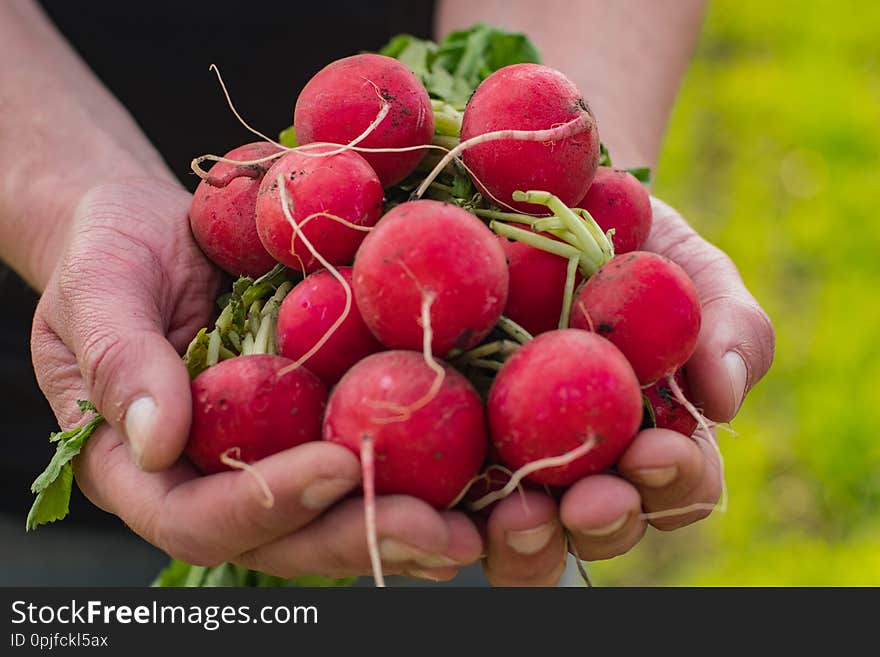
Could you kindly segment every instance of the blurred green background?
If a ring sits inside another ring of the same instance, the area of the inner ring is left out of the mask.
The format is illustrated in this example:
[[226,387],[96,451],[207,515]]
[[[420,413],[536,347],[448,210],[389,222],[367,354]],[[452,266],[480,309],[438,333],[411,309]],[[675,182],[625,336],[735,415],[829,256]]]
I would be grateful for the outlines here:
[[880,258],[880,4],[859,1],[755,2],[715,0],[710,5],[699,49],[681,91],[658,170],[654,192],[679,210],[709,239],[732,255],[750,289],[770,314],[777,331],[777,356],[769,376],[754,390],[733,426],[740,437],[721,432],[730,496],[727,512],[670,535],[650,530],[646,540],[626,556],[590,567],[598,585],[880,585],[880,312],[877,301]]

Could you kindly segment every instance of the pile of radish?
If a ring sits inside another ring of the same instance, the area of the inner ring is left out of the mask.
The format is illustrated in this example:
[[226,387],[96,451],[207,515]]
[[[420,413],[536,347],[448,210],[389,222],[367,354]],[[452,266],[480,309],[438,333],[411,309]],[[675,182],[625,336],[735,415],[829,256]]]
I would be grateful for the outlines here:
[[293,128],[281,143],[269,139],[194,160],[192,169],[202,177],[190,214],[193,234],[209,258],[238,279],[214,326],[198,333],[185,358],[193,378],[193,424],[187,455],[204,474],[235,467],[251,471],[253,461],[307,441],[327,440],[347,447],[362,459],[369,531],[374,494],[411,494],[440,509],[458,506],[477,512],[521,486],[540,486],[555,495],[585,476],[612,468],[642,426],[663,426],[691,435],[703,419],[688,400],[683,368],[695,348],[700,326],[700,301],[693,283],[679,266],[661,256],[640,250],[652,226],[649,194],[633,173],[611,168],[586,97],[561,72],[527,61],[500,67],[481,81],[466,104],[452,91],[438,91],[437,67],[411,70],[414,50],[394,41],[391,54],[360,54],[334,62],[315,74],[296,100]]

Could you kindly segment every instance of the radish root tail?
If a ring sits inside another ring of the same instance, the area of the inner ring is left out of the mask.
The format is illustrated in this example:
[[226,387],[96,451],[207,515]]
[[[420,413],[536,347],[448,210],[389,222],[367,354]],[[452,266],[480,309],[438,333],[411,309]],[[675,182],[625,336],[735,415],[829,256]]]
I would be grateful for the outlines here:
[[501,489],[490,493],[477,500],[470,505],[471,510],[478,511],[498,500],[505,498],[518,486],[521,480],[530,474],[545,469],[564,466],[587,454],[596,446],[597,442],[594,436],[590,436],[587,440],[577,447],[561,455],[539,459],[526,464],[513,473],[509,482]]
[[445,371],[433,356],[431,345],[433,336],[430,313],[431,307],[436,298],[435,293],[422,287],[412,272],[405,263],[399,262],[405,271],[416,283],[422,293],[421,316],[420,322],[423,330],[423,357],[427,365],[435,374],[434,380],[426,393],[412,404],[405,406],[396,403],[379,400],[367,400],[367,404],[374,408],[389,410],[396,414],[388,417],[372,418],[376,424],[386,424],[407,421],[413,413],[429,404],[437,395],[445,378]]
[[445,167],[456,157],[467,149],[489,141],[508,140],[547,142],[560,141],[591,128],[592,120],[586,112],[571,121],[545,130],[516,130],[508,129],[485,133],[461,142],[443,157],[415,191],[414,198],[421,198],[429,186]]
[[[316,343],[302,356],[293,363],[280,370],[278,376],[280,377],[300,367],[322,347],[338,329],[349,315],[351,311],[353,296],[351,288],[348,283],[338,270],[321,255],[305,235],[291,214],[289,193],[283,180],[283,175],[279,173],[277,179],[282,210],[286,219],[293,229],[291,246],[298,235],[310,252],[334,277],[342,285],[345,295],[345,305],[341,314]],[[326,213],[317,213],[306,218],[303,223],[315,217]],[[293,246],[290,251],[293,253]]]
[[385,584],[377,535],[375,495],[375,463],[373,438],[365,434],[362,438],[360,454],[363,476],[363,485],[366,535],[367,545],[376,587],[384,588]]
[[262,498],[261,503],[265,508],[270,509],[274,506],[274,496],[266,480],[255,467],[241,460],[241,451],[239,447],[233,447],[224,451],[220,456],[220,461],[225,465],[234,469],[243,471],[250,475],[257,483],[262,493]]

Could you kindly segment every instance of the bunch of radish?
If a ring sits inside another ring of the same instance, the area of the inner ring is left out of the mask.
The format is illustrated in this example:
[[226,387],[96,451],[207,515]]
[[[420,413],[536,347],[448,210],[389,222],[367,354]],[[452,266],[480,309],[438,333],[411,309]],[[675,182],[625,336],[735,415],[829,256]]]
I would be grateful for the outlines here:
[[640,249],[651,228],[651,207],[647,191],[633,173],[604,166],[597,125],[584,96],[562,73],[534,62],[501,67],[481,81],[467,103],[452,102],[394,56],[364,53],[328,64],[307,83],[296,101],[293,128],[281,143],[269,139],[237,147],[223,157],[201,156],[192,165],[202,179],[189,212],[193,233],[209,259],[239,279],[225,298],[216,324],[195,337],[185,359],[193,377],[193,423],[187,455],[203,473],[238,467],[258,476],[250,464],[272,453],[322,438],[345,446],[362,459],[368,532],[374,532],[373,495],[414,495],[440,509],[459,505],[476,512],[523,486],[541,486],[555,494],[589,474],[611,469],[642,426],[665,426],[691,435],[702,418],[690,402],[682,369],[695,348],[700,326],[700,301],[694,285],[680,267],[663,257]]

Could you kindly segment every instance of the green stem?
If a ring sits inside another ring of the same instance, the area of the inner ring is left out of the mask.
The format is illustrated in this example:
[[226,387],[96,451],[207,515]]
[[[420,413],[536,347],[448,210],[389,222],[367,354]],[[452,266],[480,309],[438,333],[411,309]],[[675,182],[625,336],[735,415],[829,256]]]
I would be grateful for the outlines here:
[[567,227],[565,223],[554,215],[553,217],[540,218],[533,222],[532,226],[534,230],[541,232],[564,231]]
[[518,349],[520,345],[518,342],[514,342],[507,340],[497,340],[476,347],[468,351],[461,354],[455,359],[456,365],[468,365],[471,360],[485,358],[483,357],[498,355],[504,358],[508,357]]
[[222,345],[221,336],[219,330],[216,329],[210,333],[207,351],[206,360],[206,366],[210,367],[218,363],[220,358],[220,349]]
[[449,150],[451,150],[459,145],[460,141],[457,137],[453,137],[442,135],[435,135],[432,139],[431,144],[441,146]]
[[519,228],[492,220],[489,227],[496,233],[561,257],[567,260],[574,257],[579,259],[581,269],[585,276],[590,277],[600,266],[586,254],[573,245],[555,240],[548,237]]
[[473,210],[474,214],[482,218],[486,218],[494,220],[498,220],[529,225],[533,225],[542,218],[522,214],[482,209],[478,209]]
[[259,328],[254,338],[253,353],[258,354],[274,353],[274,329],[277,319],[280,306],[283,300],[292,287],[292,283],[285,281],[276,291],[271,298],[267,300],[259,314]]
[[436,135],[457,138],[459,138],[461,126],[461,117],[444,112],[434,112],[435,126]]
[[614,252],[613,243],[611,239],[614,233],[614,229],[610,229],[606,234],[588,211],[582,208],[576,208],[572,210],[582,218],[587,228],[594,237],[602,249],[608,260],[614,258]]
[[568,262],[562,307],[559,324],[559,329],[563,329],[568,328],[570,319],[570,314],[573,297],[574,287],[578,264],[578,260],[574,258],[570,258]]
[[435,123],[435,131],[437,135],[459,138],[462,119],[462,113],[444,101],[432,100],[432,107]]
[[228,331],[232,324],[233,318],[233,311],[232,304],[228,303],[223,309],[215,322],[215,326],[221,334],[224,334]]
[[238,333],[234,330],[230,330],[226,333],[226,337],[232,345],[236,351],[241,351],[241,339]]
[[258,299],[252,303],[248,311],[248,315],[246,324],[246,328],[254,337],[258,334],[260,326],[260,313],[263,304],[261,300]]
[[482,359],[473,359],[468,362],[468,365],[478,367],[495,371],[499,371],[502,367],[503,363],[497,361]]
[[502,315],[498,320],[497,327],[506,333],[520,344],[526,344],[533,339],[533,336],[523,328],[508,317]]
[[613,253],[613,249],[604,234],[597,235],[588,227],[587,223],[557,197],[547,192],[539,191],[529,191],[523,192],[518,190],[513,193],[513,201],[533,203],[546,206],[560,219],[565,223],[567,229],[575,235],[579,247],[595,263],[600,266],[609,260],[608,253]]

